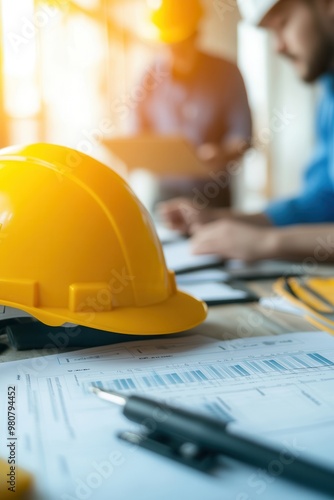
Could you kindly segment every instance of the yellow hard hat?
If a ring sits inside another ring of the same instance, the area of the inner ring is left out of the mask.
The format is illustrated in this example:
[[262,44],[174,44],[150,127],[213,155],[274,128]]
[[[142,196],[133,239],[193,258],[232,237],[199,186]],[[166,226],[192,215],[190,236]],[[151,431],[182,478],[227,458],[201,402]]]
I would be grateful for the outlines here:
[[26,311],[47,325],[54,326],[70,323],[112,332],[132,334],[166,334],[185,330],[200,324],[206,318],[207,308],[203,302],[177,289],[174,273],[167,269],[162,248],[149,214],[123,179],[106,166],[83,154],[65,147],[47,144],[37,144],[0,150],[0,303]]
[[177,43],[185,40],[195,33],[198,27],[200,21],[203,16],[203,9],[200,0],[147,0],[150,11],[150,20],[154,27],[154,38],[159,41],[166,43]]

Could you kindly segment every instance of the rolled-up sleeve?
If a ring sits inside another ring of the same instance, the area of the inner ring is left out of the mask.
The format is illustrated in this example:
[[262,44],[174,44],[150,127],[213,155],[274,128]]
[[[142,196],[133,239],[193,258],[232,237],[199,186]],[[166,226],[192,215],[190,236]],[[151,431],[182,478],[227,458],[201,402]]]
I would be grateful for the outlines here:
[[317,142],[314,156],[305,174],[302,192],[297,196],[287,199],[271,202],[265,211],[266,215],[275,226],[282,226],[300,224],[313,224],[334,222],[334,159],[330,149],[333,140],[334,126],[334,108],[333,95],[329,94],[322,102],[318,110],[317,129]]
[[326,157],[316,159],[306,173],[304,189],[300,195],[288,199],[271,202],[264,212],[274,225],[281,226],[297,224],[334,222],[334,199],[333,182],[329,175],[328,158]]
[[273,202],[265,211],[266,215],[275,226],[283,226],[301,224],[314,224],[319,223],[334,222],[334,200],[333,193],[321,192],[309,192],[299,197]]

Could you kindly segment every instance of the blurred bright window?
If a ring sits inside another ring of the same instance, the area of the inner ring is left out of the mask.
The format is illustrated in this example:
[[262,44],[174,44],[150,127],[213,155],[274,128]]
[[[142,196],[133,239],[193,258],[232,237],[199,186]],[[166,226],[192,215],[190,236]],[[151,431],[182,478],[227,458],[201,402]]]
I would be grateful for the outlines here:
[[141,11],[144,0],[23,0],[0,0],[0,36],[2,40],[0,58],[0,146],[19,142],[46,141],[62,143],[96,156],[101,142],[108,136],[125,132],[127,126],[124,114],[119,112],[121,106],[130,106],[131,90],[149,58],[150,49],[136,42],[137,21],[140,28]]

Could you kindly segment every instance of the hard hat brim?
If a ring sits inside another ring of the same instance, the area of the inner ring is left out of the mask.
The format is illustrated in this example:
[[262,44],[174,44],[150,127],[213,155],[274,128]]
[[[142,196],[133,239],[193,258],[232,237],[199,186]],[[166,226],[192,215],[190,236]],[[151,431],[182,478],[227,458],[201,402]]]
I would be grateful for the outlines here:
[[109,332],[132,335],[146,335],[169,334],[181,332],[195,327],[202,323],[207,317],[207,307],[204,302],[184,292],[178,290],[174,295],[162,303],[151,306],[143,307],[130,307],[118,308],[108,312],[100,312],[88,311],[75,313],[66,309],[56,308],[38,308],[24,307],[20,304],[6,301],[2,301],[2,305],[8,306],[23,310],[45,324],[55,327],[68,323]]

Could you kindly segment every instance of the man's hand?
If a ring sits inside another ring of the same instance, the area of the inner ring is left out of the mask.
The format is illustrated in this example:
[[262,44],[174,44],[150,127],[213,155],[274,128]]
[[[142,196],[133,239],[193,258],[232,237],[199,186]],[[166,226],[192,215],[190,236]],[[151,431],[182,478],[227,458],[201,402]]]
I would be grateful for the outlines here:
[[215,170],[219,170],[223,169],[226,165],[227,159],[222,148],[218,145],[213,143],[205,143],[197,148],[197,154],[199,158],[206,166]]
[[196,228],[200,225],[208,223],[221,218],[225,218],[231,216],[229,210],[223,209],[197,209],[191,199],[183,198],[177,198],[170,201],[160,204],[158,208],[158,212],[164,222],[169,228],[180,231],[185,234],[192,234]]
[[239,213],[229,209],[219,208],[211,208],[201,209],[197,208],[190,198],[177,198],[167,202],[161,203],[158,208],[158,212],[165,224],[170,228],[181,232],[185,234],[192,234],[200,229],[200,226],[216,221],[222,220],[222,222],[227,220],[231,221],[242,222],[255,225],[271,227],[271,223],[264,213],[250,214]]
[[225,220],[213,222],[198,228],[192,238],[192,249],[195,254],[217,254],[227,259],[239,259],[247,261],[255,261],[261,259],[272,258],[276,258],[276,237],[277,229],[261,227],[232,220],[225,219]]
[[230,162],[240,160],[251,145],[250,141],[247,141],[241,137],[235,136],[228,139],[222,144],[207,142],[209,143],[204,143],[197,148],[197,154],[199,158],[207,167],[217,171],[225,170],[229,163]]

